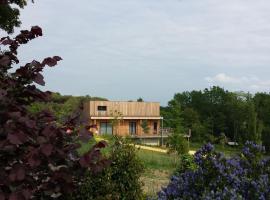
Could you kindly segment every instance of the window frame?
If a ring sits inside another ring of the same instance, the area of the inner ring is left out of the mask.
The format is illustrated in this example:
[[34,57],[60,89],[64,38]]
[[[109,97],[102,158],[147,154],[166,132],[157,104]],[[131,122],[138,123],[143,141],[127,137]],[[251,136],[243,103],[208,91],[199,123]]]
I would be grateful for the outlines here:
[[130,121],[129,124],[129,134],[132,135],[136,135],[137,133],[137,122],[135,121]]
[[102,112],[106,112],[107,110],[107,106],[97,106],[97,111]]

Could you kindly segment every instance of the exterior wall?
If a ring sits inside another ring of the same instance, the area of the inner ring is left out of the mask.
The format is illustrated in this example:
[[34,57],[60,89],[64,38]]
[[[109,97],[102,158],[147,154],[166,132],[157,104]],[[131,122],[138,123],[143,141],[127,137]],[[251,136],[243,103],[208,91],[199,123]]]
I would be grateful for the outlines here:
[[[136,122],[136,134],[137,136],[144,135],[154,135],[159,133],[160,127],[160,120],[146,120],[148,121],[149,133],[145,133],[143,132],[143,128],[141,127],[142,121],[143,120],[121,120],[119,124],[115,127],[113,127],[113,134],[116,134],[122,136],[127,136],[131,135],[129,131],[129,126],[130,122]],[[110,123],[110,121],[108,120],[90,120],[90,125],[96,125],[96,128],[91,129],[91,131],[97,134],[100,134],[100,124],[101,122],[105,122]],[[158,123],[157,124],[157,131],[154,131],[154,122]]]
[[[155,102],[131,102],[111,101],[91,101],[85,104],[85,112],[89,114],[89,115],[93,117],[95,116],[102,117],[102,116],[106,117],[111,116],[111,113],[116,110],[122,114],[123,116],[132,117],[159,117],[160,115],[160,104]],[[98,111],[97,108],[99,106],[106,106],[108,110],[104,111]]]
[[[126,136],[131,135],[129,132],[129,126],[130,122],[136,122],[136,136],[145,135],[152,135],[159,134],[160,126],[160,104],[155,102],[132,102],[110,101],[91,101],[84,104],[84,109],[83,113],[84,115],[90,123],[90,125],[96,125],[96,128],[91,129],[92,132],[98,134],[100,133],[100,123],[105,122],[110,123],[113,118],[112,112],[116,111],[122,114],[120,122],[117,126],[113,128],[115,134],[122,136]],[[149,133],[147,134],[143,132],[143,128],[141,126],[143,120],[147,120],[149,129]],[[98,111],[98,106],[106,106],[106,111]],[[154,122],[158,123],[157,124],[157,131],[154,131]]]

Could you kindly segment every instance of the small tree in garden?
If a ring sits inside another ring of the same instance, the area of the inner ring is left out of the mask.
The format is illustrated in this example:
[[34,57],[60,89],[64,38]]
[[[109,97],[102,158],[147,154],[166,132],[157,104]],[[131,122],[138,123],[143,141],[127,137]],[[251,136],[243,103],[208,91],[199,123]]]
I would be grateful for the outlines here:
[[141,126],[143,130],[144,134],[148,134],[149,133],[149,129],[148,122],[147,120],[143,120]]
[[175,152],[179,155],[183,155],[187,153],[188,153],[189,149],[188,148],[188,144],[186,140],[182,135],[177,133],[174,133],[168,137],[168,140],[167,145],[169,148],[171,152]]
[[114,110],[110,112],[110,115],[112,118],[110,121],[112,125],[113,130],[113,134],[117,134],[118,132],[118,127],[121,122],[122,118],[123,120],[123,115],[120,111],[116,110]]
[[[50,97],[50,92],[43,92],[36,87],[34,83],[41,85],[45,84],[44,79],[41,73],[45,66],[54,67],[61,58],[57,56],[45,58],[41,63],[35,60],[23,66],[18,67],[14,70],[14,65],[20,63],[17,56],[19,47],[24,44],[37,37],[42,36],[42,29],[36,26],[29,31],[25,30],[23,31],[13,39],[6,37],[0,39],[1,50],[0,53],[0,199],[20,200],[23,199],[53,199],[62,198],[66,193],[71,192],[83,179],[83,174],[86,169],[90,169],[94,172],[99,171],[109,162],[101,157],[100,148],[104,147],[106,143],[102,142],[97,144],[88,152],[81,157],[77,157],[76,150],[77,146],[73,140],[84,139],[90,139],[91,136],[88,131],[88,127],[79,127],[80,120],[77,115],[72,116],[66,121],[64,126],[60,127],[56,125],[54,116],[49,111],[43,111],[33,116],[28,110],[27,106],[36,101],[47,101]],[[66,133],[67,127],[73,132],[72,136]]]
[[144,170],[144,167],[142,162],[138,157],[136,148],[132,145],[126,140],[121,138],[115,137],[115,142],[112,144],[110,153],[109,158],[111,162],[110,166],[105,168],[100,172],[96,174],[90,172],[87,174],[87,178],[81,186],[79,191],[73,195],[73,200],[125,200],[139,200],[143,199],[142,183],[140,178]]

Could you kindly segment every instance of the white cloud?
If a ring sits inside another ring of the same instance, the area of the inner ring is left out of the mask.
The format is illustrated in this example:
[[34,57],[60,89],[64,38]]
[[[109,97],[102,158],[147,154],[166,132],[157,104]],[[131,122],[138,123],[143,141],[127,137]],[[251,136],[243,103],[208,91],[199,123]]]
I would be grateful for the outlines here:
[[231,76],[224,73],[220,73],[212,77],[205,77],[205,80],[211,85],[219,85],[235,89],[235,90],[239,90],[254,91],[254,92],[261,91],[265,91],[265,92],[270,90],[270,80],[262,80],[255,76],[241,76],[239,77],[235,76]]

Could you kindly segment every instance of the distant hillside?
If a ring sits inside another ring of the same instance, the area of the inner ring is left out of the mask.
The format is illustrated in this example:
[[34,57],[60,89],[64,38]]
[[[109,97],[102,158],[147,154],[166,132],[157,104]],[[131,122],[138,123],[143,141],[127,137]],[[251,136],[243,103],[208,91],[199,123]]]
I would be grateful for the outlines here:
[[77,110],[78,110],[80,106],[84,101],[88,101],[93,100],[91,101],[100,100],[107,101],[108,99],[100,97],[82,96],[62,95],[59,93],[52,93],[51,98],[48,102],[45,103],[41,102],[36,102],[32,104],[29,108],[30,111],[34,114],[35,114],[43,110],[50,110],[55,116],[58,122],[60,123],[67,117],[71,115]]

